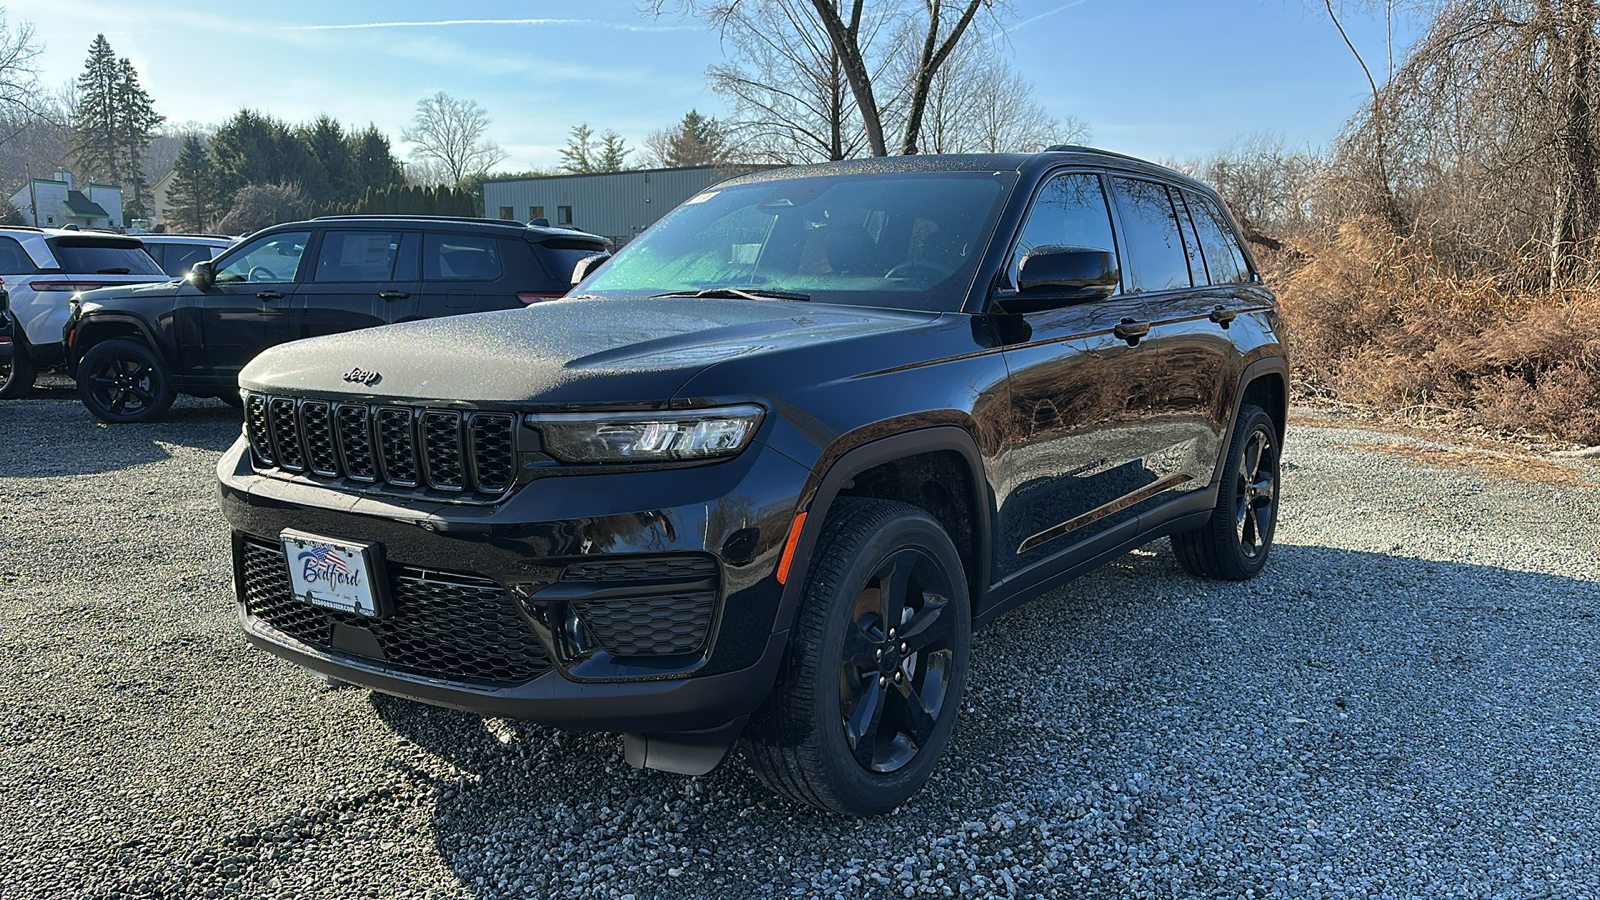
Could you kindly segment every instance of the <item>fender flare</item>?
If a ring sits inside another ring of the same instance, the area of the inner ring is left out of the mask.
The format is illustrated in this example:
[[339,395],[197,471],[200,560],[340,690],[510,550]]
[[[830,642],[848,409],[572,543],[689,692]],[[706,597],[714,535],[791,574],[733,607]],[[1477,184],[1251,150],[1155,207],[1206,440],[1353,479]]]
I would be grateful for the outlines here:
[[[1251,383],[1265,376],[1275,374],[1282,376],[1284,401],[1282,410],[1268,410],[1280,414],[1286,431],[1290,384],[1290,372],[1288,361],[1283,356],[1274,356],[1257,360],[1246,367],[1240,377],[1233,399],[1226,433],[1211,478],[1211,485],[1215,486],[1220,482],[1227,459],[1228,450],[1232,445],[1234,435],[1239,423],[1239,415],[1245,395]],[[1283,438],[1280,434],[1280,444]]]
[[[166,348],[157,340],[146,322],[138,316],[121,313],[93,315],[78,321],[73,329],[73,333],[81,337],[86,330],[91,331],[102,325],[130,325],[147,347],[157,354],[167,366],[170,372],[173,368],[173,361]],[[71,347],[63,347],[68,372],[76,378],[77,368],[89,345],[76,343]]]
[[970,500],[977,519],[975,531],[977,572],[971,582],[977,586],[969,600],[976,605],[990,588],[991,524],[988,482],[976,441],[968,431],[956,426],[936,426],[901,433],[864,443],[845,452],[810,479],[816,486],[808,498],[804,494],[796,512],[805,512],[806,516],[794,555],[795,565],[783,587],[774,632],[791,628],[810,570],[810,561],[834,501],[848,480],[864,471],[892,461],[931,452],[953,451],[959,454],[968,468],[973,494]]

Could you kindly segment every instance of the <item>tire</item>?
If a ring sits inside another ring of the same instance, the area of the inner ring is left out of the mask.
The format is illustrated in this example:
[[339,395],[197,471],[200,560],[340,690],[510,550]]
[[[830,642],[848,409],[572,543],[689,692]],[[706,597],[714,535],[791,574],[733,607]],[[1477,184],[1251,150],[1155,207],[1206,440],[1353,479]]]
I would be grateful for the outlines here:
[[[826,811],[857,816],[887,813],[915,793],[932,773],[949,740],[958,715],[970,661],[971,611],[966,579],[959,554],[947,534],[925,511],[904,503],[844,497],[832,509],[817,546],[786,659],[773,692],[752,718],[743,738],[746,758],[761,779],[777,793]],[[893,642],[883,626],[900,609]],[[883,583],[897,584],[885,609]]]
[[1277,426],[1269,414],[1254,405],[1242,405],[1221,479],[1217,503],[1207,524],[1194,530],[1173,535],[1170,541],[1178,561],[1188,573],[1203,577],[1240,581],[1254,577],[1266,564],[1275,530],[1281,484],[1280,451]]
[[146,344],[130,339],[113,339],[95,345],[85,354],[78,367],[78,392],[83,403],[97,418],[112,424],[146,422],[158,419],[169,409],[176,397],[169,372],[163,361]]
[[37,373],[20,340],[13,342],[13,356],[10,364],[0,364],[0,399],[15,399],[24,396],[34,385]]

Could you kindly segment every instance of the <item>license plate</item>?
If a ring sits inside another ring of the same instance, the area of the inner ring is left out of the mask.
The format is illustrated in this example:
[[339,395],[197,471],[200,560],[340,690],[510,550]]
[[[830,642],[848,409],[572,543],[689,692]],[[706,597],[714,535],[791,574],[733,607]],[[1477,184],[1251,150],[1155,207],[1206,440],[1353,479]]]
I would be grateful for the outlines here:
[[286,552],[291,584],[296,597],[311,605],[371,617],[380,616],[382,595],[374,580],[374,545],[367,543],[342,541],[285,529],[280,535]]

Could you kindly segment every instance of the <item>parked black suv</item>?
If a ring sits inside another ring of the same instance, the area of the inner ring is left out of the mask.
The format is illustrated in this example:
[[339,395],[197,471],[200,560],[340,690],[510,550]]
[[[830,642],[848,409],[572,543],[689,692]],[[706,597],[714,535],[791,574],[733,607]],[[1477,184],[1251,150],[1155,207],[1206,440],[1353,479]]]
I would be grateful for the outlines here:
[[1065,147],[1034,155],[931,156],[839,163],[746,175],[693,197],[556,302],[468,319],[408,324],[277,347],[245,368],[246,433],[219,464],[221,506],[231,526],[242,625],[252,643],[333,678],[418,700],[566,728],[621,731],[632,764],[692,774],[711,770],[742,736],[749,761],[774,790],[825,809],[863,815],[892,809],[927,779],[953,730],[970,666],[972,628],[1144,543],[1170,534],[1181,565],[1200,576],[1246,579],[1262,568],[1272,542],[1287,386],[1275,299],[1260,283],[1226,208],[1208,187],[1165,169],[1105,152]]
[[473,218],[377,216],[335,216],[275,226],[252,235],[210,262],[197,262],[187,280],[82,293],[63,331],[68,368],[77,378],[80,397],[95,416],[112,423],[149,421],[163,415],[178,393],[218,397],[237,404],[239,370],[259,352],[279,343],[373,326],[474,312],[510,309],[561,296],[569,289],[576,262],[609,249],[606,239],[576,231]]

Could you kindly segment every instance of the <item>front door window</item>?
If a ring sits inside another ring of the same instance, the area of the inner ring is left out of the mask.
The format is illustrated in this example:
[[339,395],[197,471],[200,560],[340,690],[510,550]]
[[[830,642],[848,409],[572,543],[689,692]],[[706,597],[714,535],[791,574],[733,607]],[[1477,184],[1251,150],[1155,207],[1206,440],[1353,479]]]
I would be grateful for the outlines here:
[[310,232],[296,231],[271,234],[250,243],[221,259],[214,280],[218,285],[241,283],[291,283],[295,281],[296,274],[310,237]]

